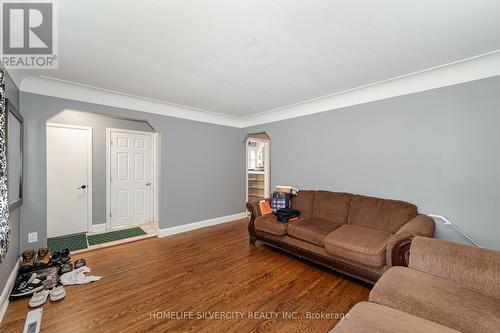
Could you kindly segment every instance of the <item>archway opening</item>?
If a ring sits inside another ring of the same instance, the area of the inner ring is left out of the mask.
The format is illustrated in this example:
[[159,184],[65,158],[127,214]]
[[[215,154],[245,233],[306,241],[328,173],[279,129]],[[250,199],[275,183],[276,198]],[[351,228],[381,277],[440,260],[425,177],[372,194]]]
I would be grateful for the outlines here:
[[48,245],[56,251],[66,247],[72,251],[115,244],[158,235],[158,201],[159,185],[158,178],[159,162],[158,153],[159,133],[147,121],[73,110],[64,110],[46,121],[47,147],[47,229]]

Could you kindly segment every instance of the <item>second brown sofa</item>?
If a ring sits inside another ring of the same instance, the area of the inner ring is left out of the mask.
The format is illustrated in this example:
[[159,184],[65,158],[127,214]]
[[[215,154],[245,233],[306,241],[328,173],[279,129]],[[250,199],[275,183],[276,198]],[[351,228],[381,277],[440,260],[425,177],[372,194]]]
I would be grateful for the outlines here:
[[258,202],[248,202],[247,207],[251,214],[248,228],[251,242],[258,240],[270,245],[370,283],[375,283],[386,270],[393,266],[408,266],[409,247],[414,236],[432,237],[435,225],[433,220],[425,215],[418,214],[416,206],[410,203],[346,193],[324,191],[302,190],[292,201],[292,208],[299,210],[301,214],[299,221],[286,224],[280,224],[272,214],[261,216]]
[[492,250],[473,247],[443,240],[416,237],[412,243],[409,267],[393,267],[385,273],[370,292],[369,302],[360,302],[352,308],[349,313],[332,331],[336,333],[353,333],[376,332],[386,333],[423,332],[460,332],[469,333],[500,332],[500,252]]

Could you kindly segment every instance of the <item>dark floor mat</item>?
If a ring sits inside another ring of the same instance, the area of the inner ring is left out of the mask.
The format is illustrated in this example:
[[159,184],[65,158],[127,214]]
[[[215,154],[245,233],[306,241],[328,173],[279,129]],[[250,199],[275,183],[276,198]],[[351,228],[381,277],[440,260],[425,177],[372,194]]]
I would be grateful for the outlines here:
[[88,235],[88,240],[89,246],[110,242],[124,239],[144,235],[147,233],[142,229],[137,227],[135,228],[125,229],[93,235]]
[[80,234],[75,234],[57,237],[52,238],[48,238],[47,243],[49,248],[51,248],[53,252],[57,251],[61,251],[67,248],[71,251],[79,250],[88,248],[87,239],[85,232]]

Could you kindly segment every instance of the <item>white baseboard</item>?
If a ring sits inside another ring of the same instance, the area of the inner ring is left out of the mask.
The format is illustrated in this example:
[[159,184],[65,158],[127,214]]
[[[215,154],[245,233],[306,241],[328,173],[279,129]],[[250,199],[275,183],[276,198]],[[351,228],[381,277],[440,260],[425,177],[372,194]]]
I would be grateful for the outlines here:
[[21,258],[19,258],[16,264],[11,272],[2,292],[0,296],[0,324],[3,319],[5,313],[7,309],[9,302],[9,296],[15,282],[16,277],[21,263]]
[[243,213],[239,213],[231,215],[219,217],[197,222],[166,228],[159,230],[158,237],[164,237],[197,229],[209,226],[225,223],[248,217],[246,212],[241,212]]
[[93,224],[92,227],[92,232],[101,232],[106,231],[106,223],[102,223],[100,224]]

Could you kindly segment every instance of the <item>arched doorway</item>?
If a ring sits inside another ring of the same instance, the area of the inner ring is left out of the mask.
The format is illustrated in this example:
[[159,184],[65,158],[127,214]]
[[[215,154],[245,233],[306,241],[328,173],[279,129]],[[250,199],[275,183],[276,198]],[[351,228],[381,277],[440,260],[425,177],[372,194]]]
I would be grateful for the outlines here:
[[[94,245],[103,246],[118,242],[158,235],[158,171],[159,167],[158,152],[159,133],[146,121],[112,116],[98,113],[65,110],[46,121],[47,145],[47,228],[48,244],[53,247],[64,238],[68,238],[67,247],[71,250],[81,250]],[[70,248],[75,243],[75,248]]]
[[263,132],[248,135],[246,139],[246,201],[258,201],[270,197],[271,191],[271,139],[267,133]]

